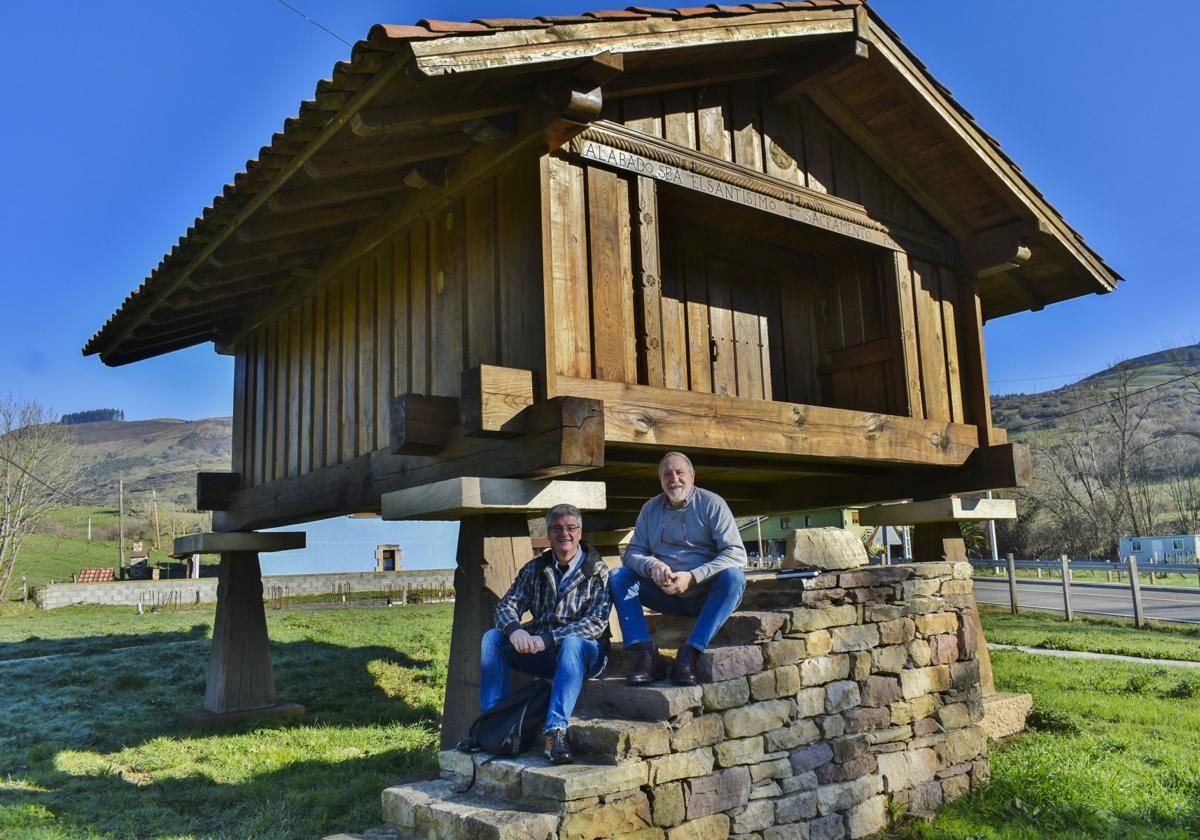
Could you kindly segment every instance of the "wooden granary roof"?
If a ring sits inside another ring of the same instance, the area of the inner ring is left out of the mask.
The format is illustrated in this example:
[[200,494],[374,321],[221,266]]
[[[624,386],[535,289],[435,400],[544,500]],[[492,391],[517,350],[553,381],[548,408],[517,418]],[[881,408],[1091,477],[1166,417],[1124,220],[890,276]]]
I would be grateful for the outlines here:
[[1073,230],[1012,161],[874,12],[856,0],[791,1],[668,9],[634,7],[569,16],[453,22],[423,19],[415,25],[376,25],[334,72],[214,199],[158,265],[82,349],[115,366],[209,341],[228,347],[260,323],[284,300],[302,294],[336,270],[347,243],[369,247],[416,196],[454,168],[470,167],[474,159],[506,154],[541,108],[566,94],[557,81],[570,72],[599,74],[606,100],[694,84],[699,80],[771,76],[781,85],[804,78],[813,60],[829,61],[848,48],[870,54],[804,90],[809,97],[943,228],[991,267],[1005,258],[988,251],[1018,231],[1031,247],[1019,271],[993,271],[979,282],[984,315],[993,318],[1114,287],[1120,278]]

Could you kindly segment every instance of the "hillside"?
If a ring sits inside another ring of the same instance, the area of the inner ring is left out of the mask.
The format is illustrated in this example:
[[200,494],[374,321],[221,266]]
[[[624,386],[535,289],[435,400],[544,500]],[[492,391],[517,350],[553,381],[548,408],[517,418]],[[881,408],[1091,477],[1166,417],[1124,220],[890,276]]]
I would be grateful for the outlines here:
[[[992,395],[993,423],[1013,432],[1013,440],[1020,440],[1053,431],[1069,419],[1060,415],[1110,399],[1113,388],[1125,377],[1130,390],[1154,389],[1138,398],[1156,401],[1152,416],[1169,417],[1177,424],[1190,418],[1200,427],[1200,376],[1173,382],[1186,374],[1200,371],[1200,344],[1169,349],[1126,360],[1061,388],[1032,394],[1023,393]],[[1019,427],[1037,424],[1025,431]]]
[[154,489],[161,501],[191,508],[194,503],[196,471],[228,471],[231,460],[231,417],[191,421],[160,419],[140,421],[81,423],[67,426],[77,442],[81,475],[76,497],[98,504],[115,504],[118,480],[124,478],[127,490],[140,491]]

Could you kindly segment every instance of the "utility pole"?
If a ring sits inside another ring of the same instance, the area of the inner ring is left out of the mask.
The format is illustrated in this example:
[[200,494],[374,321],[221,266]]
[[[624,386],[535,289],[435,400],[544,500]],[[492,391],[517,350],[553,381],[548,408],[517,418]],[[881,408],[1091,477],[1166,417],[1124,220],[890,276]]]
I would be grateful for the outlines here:
[[92,538],[92,517],[89,516],[87,519],[87,541],[91,542]]
[[160,550],[161,534],[158,508],[156,490],[152,487],[152,497],[154,518],[156,538],[155,539],[155,549],[156,551]]
[[763,517],[759,515],[756,519],[757,536],[759,560],[760,563],[765,560],[761,524]]
[[[989,538],[991,546],[992,559],[994,564],[999,565],[999,556],[997,542],[995,520],[989,520],[988,523]],[[986,492],[986,499],[993,499],[993,494],[990,490]]]
[[124,580],[125,574],[125,549],[124,508],[123,483],[123,477],[119,482],[118,495],[119,493],[119,560],[120,578]]

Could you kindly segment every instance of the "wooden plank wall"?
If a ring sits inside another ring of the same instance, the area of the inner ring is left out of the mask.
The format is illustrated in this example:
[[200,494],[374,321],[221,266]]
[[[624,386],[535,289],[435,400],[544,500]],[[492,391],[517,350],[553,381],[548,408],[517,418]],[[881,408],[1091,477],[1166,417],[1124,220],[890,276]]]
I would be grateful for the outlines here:
[[638,96],[606,103],[605,117],[676,144],[748,168],[780,180],[860,203],[874,214],[914,229],[940,232],[940,228],[922,208],[822,114],[811,101],[803,97],[793,103],[772,102],[767,80],[760,79]]
[[411,224],[387,242],[348,265],[310,297],[299,301],[251,335],[235,361],[234,463],[246,487],[327,468],[390,445],[390,398],[408,392],[458,397],[462,370],[482,363],[538,370],[544,358],[538,187],[535,167],[514,168],[476,185],[465,196]]

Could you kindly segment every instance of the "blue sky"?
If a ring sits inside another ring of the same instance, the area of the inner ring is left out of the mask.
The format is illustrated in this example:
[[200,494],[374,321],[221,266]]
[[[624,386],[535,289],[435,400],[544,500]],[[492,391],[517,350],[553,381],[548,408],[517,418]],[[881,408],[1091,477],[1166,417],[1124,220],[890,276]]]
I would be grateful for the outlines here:
[[[349,49],[275,0],[3,3],[0,32],[11,77],[6,89],[8,120],[0,142],[5,167],[0,222],[2,300],[0,311],[0,390],[39,399],[64,412],[100,407],[124,408],[128,419],[228,415],[232,364],[206,346],[113,370],[78,350],[205,206]],[[994,392],[1045,389],[1127,357],[1198,339],[1187,315],[1200,303],[1190,245],[1200,178],[1193,163],[1200,58],[1177,39],[1200,23],[1200,4],[1139,7],[1114,0],[970,0],[877,0],[873,4],[1073,224],[1128,281],[1115,295],[1081,299],[987,325],[988,352]],[[352,42],[377,22],[408,23],[425,16],[459,19],[579,12],[582,6],[547,0],[458,1],[422,4],[296,0],[293,4]]]

